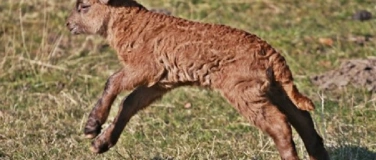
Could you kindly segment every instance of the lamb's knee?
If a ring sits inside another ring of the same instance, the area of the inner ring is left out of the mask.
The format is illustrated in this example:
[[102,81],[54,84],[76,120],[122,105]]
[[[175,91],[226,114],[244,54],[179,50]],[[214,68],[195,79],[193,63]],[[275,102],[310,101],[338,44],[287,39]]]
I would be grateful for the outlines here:
[[116,95],[118,94],[123,90],[122,85],[122,80],[124,76],[123,72],[119,71],[118,72],[110,76],[107,80],[105,84],[104,93],[112,95]]

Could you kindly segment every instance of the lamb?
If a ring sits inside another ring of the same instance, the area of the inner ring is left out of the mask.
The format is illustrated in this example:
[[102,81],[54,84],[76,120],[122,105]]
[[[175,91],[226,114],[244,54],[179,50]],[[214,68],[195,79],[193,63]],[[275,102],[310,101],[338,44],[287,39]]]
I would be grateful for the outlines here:
[[[151,12],[134,0],[77,0],[76,5],[67,21],[67,28],[74,34],[96,34],[105,38],[116,51],[119,59],[124,67],[108,78],[102,95],[89,115],[84,131],[87,138],[95,139],[92,143],[91,150],[96,153],[101,153],[105,152],[115,145],[130,118],[169,91],[177,87],[193,85],[218,91],[234,106],[239,113],[273,139],[282,159],[291,160],[299,159],[292,138],[291,125],[295,128],[303,140],[311,160],[325,160],[330,158],[323,144],[322,139],[316,131],[309,111],[314,109],[314,105],[310,99],[301,94],[293,83],[292,74],[282,55],[266,42],[254,35],[241,30],[222,25],[194,22],[167,15]],[[121,91],[132,91],[122,102],[117,115],[112,123],[101,134],[101,127],[106,121],[113,102]]]

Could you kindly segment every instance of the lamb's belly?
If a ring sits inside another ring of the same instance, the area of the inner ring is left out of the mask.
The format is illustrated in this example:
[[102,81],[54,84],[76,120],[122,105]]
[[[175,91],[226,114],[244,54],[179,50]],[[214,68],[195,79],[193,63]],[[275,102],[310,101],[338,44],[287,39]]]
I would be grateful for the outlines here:
[[207,65],[204,65],[200,68],[189,68],[184,69],[172,68],[168,70],[166,70],[166,72],[163,78],[159,81],[159,85],[160,85],[166,88],[170,88],[178,86],[187,85],[196,85],[200,86],[207,87],[211,85],[211,80],[210,76],[211,70],[210,71]]

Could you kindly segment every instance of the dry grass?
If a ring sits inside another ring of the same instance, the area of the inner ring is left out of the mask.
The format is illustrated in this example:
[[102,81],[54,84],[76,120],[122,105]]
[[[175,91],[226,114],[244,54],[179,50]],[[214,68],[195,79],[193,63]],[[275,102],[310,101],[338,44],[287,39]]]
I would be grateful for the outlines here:
[[[93,155],[88,149],[90,142],[82,137],[82,126],[86,119],[88,113],[101,92],[106,78],[120,67],[116,56],[103,40],[95,36],[71,36],[63,23],[74,4],[74,0],[58,2],[46,0],[3,0],[0,6],[0,71],[0,159],[185,159],[277,159],[278,155],[271,140],[255,128],[250,125],[241,117],[217,93],[196,88],[185,88],[177,89],[134,117],[126,128],[117,146],[104,155]],[[351,14],[360,9],[366,9],[376,14],[376,10],[373,1],[350,0],[332,1],[319,0],[306,2],[294,0],[241,1],[179,0],[139,0],[149,7],[165,8],[172,11],[174,15],[198,21],[224,24],[243,29],[256,34],[269,42],[285,55],[295,75],[299,88],[315,100],[317,108],[312,114],[320,132],[324,137],[332,159],[365,160],[376,159],[376,96],[360,88],[346,88],[337,92],[320,91],[308,81],[308,77],[333,68],[339,65],[341,60],[355,57],[359,58],[376,55],[375,41],[367,42],[363,46],[344,40],[350,36],[372,34],[376,37],[376,24],[375,20],[365,22],[351,21]],[[298,151],[301,157],[307,158],[305,150],[299,138],[295,133]],[[335,40],[332,46],[320,44],[318,38],[330,38]],[[112,109],[116,110],[119,100]],[[191,107],[183,107],[190,103]]]

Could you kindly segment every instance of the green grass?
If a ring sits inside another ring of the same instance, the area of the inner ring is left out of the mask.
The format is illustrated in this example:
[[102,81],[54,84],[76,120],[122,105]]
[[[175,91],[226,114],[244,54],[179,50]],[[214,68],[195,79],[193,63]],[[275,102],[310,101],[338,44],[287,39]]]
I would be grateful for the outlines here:
[[[100,95],[107,77],[121,67],[113,50],[107,46],[104,40],[95,36],[71,36],[65,27],[65,20],[74,4],[74,0],[57,2],[46,0],[17,1],[3,0],[0,7],[0,159],[185,159],[249,159],[266,160],[279,158],[271,139],[249,124],[223,99],[215,92],[194,88],[180,88],[168,94],[162,99],[133,117],[124,131],[117,145],[108,152],[101,155],[94,155],[88,149],[90,141],[83,138],[82,133],[83,127],[89,112]],[[369,34],[376,36],[376,19],[365,22],[354,21],[349,18],[357,10],[366,9],[376,14],[373,0],[304,1],[292,0],[242,1],[216,0],[140,0],[146,7],[165,8],[172,11],[174,15],[197,21],[224,24],[254,33],[266,40],[285,56],[296,78],[299,89],[315,101],[317,108],[312,114],[317,128],[323,137],[332,159],[339,160],[376,160],[376,96],[362,88],[348,88],[337,91],[321,91],[309,82],[308,77],[336,68],[342,60],[353,58],[363,58],[376,55],[376,41],[367,42],[362,46],[346,40],[349,36],[365,35]],[[307,154],[298,135],[294,132],[294,137],[300,157],[307,160]],[[326,46],[319,43],[318,38],[334,38],[334,46]],[[115,102],[109,121],[113,118],[121,99],[126,93]],[[183,107],[189,102],[193,106],[189,108]]]

